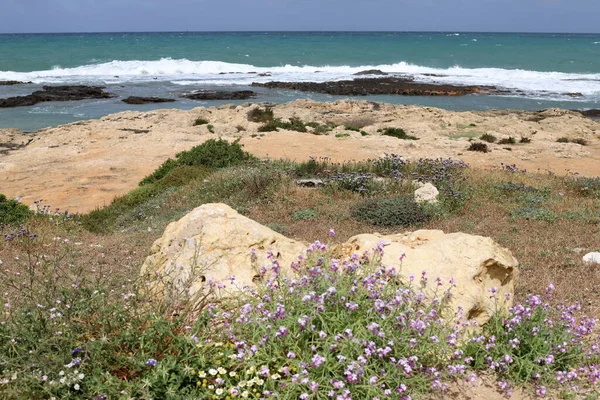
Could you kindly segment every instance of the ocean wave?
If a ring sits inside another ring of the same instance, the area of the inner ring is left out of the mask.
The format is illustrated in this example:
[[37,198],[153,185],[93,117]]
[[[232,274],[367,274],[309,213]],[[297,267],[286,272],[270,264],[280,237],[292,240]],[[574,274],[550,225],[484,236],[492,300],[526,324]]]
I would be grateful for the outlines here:
[[56,67],[51,70],[27,72],[0,71],[0,80],[19,80],[37,83],[97,83],[108,84],[146,82],[157,80],[184,86],[207,85],[247,85],[253,82],[280,81],[311,81],[320,82],[347,79],[351,79],[355,73],[366,70],[377,69],[390,73],[411,76],[416,81],[468,85],[486,85],[520,90],[527,92],[581,93],[586,96],[600,97],[600,73],[580,73],[546,72],[514,69],[492,68],[465,68],[458,65],[450,68],[434,68],[402,62],[393,64],[352,66],[298,66],[288,65],[265,67],[259,67],[251,64],[233,63],[218,61],[192,61],[185,59],[164,58],[156,61],[121,61],[117,60],[107,63],[93,64],[70,68]]

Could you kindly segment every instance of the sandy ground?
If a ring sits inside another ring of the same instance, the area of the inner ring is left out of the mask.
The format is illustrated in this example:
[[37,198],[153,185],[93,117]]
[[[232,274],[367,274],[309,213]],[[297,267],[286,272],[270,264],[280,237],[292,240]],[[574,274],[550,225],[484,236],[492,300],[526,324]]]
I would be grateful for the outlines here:
[[[19,197],[28,205],[41,198],[47,204],[74,212],[84,212],[110,203],[113,198],[134,188],[142,178],[151,172],[167,158],[211,138],[240,139],[246,150],[260,157],[276,159],[283,158],[301,161],[313,157],[328,157],[336,161],[360,160],[377,157],[387,153],[396,153],[408,158],[433,157],[447,157],[464,160],[477,167],[493,167],[502,164],[515,164],[530,171],[551,171],[558,174],[573,173],[589,176],[600,176],[600,121],[594,121],[570,111],[551,109],[540,112],[508,111],[468,112],[453,112],[428,107],[404,106],[347,100],[328,103],[299,100],[274,107],[275,116],[282,119],[297,117],[306,122],[312,121],[351,125],[366,125],[363,129],[368,137],[339,127],[325,136],[287,131],[257,133],[260,124],[247,121],[247,112],[258,105],[226,106],[189,110],[161,110],[143,113],[131,111],[110,115],[101,119],[77,122],[28,134],[8,129],[0,130],[0,192],[10,197]],[[470,137],[478,137],[485,132],[499,137],[531,138],[531,144],[490,145],[491,153],[466,152]],[[381,135],[376,130],[386,127],[402,127],[407,133],[420,137],[418,141],[401,140]],[[555,143],[558,137],[583,138],[589,142],[588,147],[570,143]],[[214,127],[214,133],[209,132],[206,125],[193,127],[193,122],[200,117],[207,119]],[[342,132],[350,137],[334,137]]]

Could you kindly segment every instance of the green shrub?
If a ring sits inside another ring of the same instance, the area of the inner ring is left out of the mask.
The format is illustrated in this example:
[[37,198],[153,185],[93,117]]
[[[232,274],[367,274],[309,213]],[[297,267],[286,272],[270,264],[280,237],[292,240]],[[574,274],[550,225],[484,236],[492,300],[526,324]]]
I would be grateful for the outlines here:
[[13,225],[22,223],[30,216],[31,212],[27,206],[15,200],[11,200],[7,199],[5,195],[0,194],[0,224],[9,224]]
[[369,135],[366,131],[362,130],[360,132],[362,137],[363,136],[367,136]]
[[176,154],[175,159],[168,159],[156,170],[151,174],[147,176],[140,182],[140,186],[160,181],[162,179],[175,168],[182,165],[195,166],[201,166],[213,168],[223,168],[238,164],[252,158],[249,154],[243,151],[238,141],[231,143],[221,139],[211,139],[186,151]]
[[311,133],[318,135],[321,135],[326,134],[332,130],[332,129],[336,126],[329,123],[323,124],[321,124],[317,122],[308,122],[303,124],[314,129]]
[[403,198],[383,199],[368,199],[361,202],[354,207],[352,211],[353,217],[376,226],[388,227],[397,226],[406,227],[418,225],[428,221],[429,217],[413,199],[408,197]]
[[487,134],[483,134],[479,139],[489,143],[493,143],[496,142],[497,139],[496,136],[489,134],[485,133]]
[[197,179],[203,179],[209,176],[213,171],[213,169],[203,166],[199,166],[179,165],[164,176],[160,181],[160,185],[167,187],[178,187],[183,186]]
[[167,175],[171,171],[179,165],[178,161],[169,158],[164,162],[153,172],[149,175],[145,177],[141,180],[139,184],[140,186],[153,183],[158,181]]
[[343,138],[350,137],[350,135],[346,133],[339,133],[334,136],[337,138]]
[[311,209],[307,209],[303,210],[295,211],[292,215],[292,219],[295,221],[313,220],[318,218],[318,216],[317,212]]
[[274,114],[271,108],[268,107],[264,109],[256,108],[250,110],[247,114],[247,119],[252,122],[266,122],[270,121],[274,119]]
[[189,150],[178,153],[176,158],[179,165],[195,165],[216,168],[223,168],[239,164],[251,158],[249,154],[243,151],[241,146],[238,141],[230,143],[221,139],[211,139]]
[[275,121],[271,120],[260,126],[259,127],[257,130],[259,132],[270,132],[277,131],[278,129],[278,125]]
[[515,138],[511,136],[510,137],[501,139],[502,140],[498,141],[498,144],[515,144],[516,142]]
[[360,128],[356,126],[351,126],[345,125],[347,126],[344,126],[345,131],[346,130],[360,132]]
[[488,148],[487,144],[479,142],[474,142],[470,144],[470,145],[467,149],[467,151],[474,151],[486,153],[489,152],[489,148]]
[[207,129],[210,133],[214,133],[214,126],[210,124],[209,124],[205,126],[207,127]]
[[197,118],[194,122],[193,126],[197,126],[209,124],[209,121],[203,118]]
[[569,143],[569,139],[565,137],[561,137],[556,140],[557,143]]
[[521,137],[520,142],[521,143],[526,144],[531,143],[531,138],[523,137]]
[[395,137],[400,139],[409,140],[418,140],[418,138],[414,136],[408,135],[403,129],[399,128],[384,128],[386,129],[381,129],[377,131],[382,133],[382,135]]

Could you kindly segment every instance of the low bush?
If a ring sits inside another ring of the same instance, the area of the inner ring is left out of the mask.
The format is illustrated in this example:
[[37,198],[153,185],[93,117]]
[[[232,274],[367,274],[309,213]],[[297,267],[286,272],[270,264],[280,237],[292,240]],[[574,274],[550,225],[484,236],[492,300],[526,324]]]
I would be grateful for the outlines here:
[[531,138],[525,137],[521,137],[520,142],[520,143],[525,144],[531,143]]
[[581,138],[575,138],[577,139],[572,139],[571,142],[572,143],[578,144],[582,146],[587,146],[588,142],[585,139]]
[[504,138],[498,141],[498,144],[515,144],[516,142],[515,138],[511,136],[507,138]]
[[497,137],[493,135],[487,133],[480,136],[480,140],[482,140],[489,143],[495,143],[497,139]]
[[557,143],[569,143],[569,139],[565,137],[561,137],[556,140]]
[[203,118],[197,118],[194,122],[193,126],[197,126],[209,124],[209,121]]
[[252,122],[261,122],[263,123],[268,122],[274,119],[274,114],[271,108],[268,107],[264,109],[258,108],[254,108],[247,113],[247,119]]
[[207,127],[207,129],[210,133],[214,133],[214,126],[210,124],[209,124],[205,126]]
[[600,198],[600,177],[567,177],[566,180],[566,184],[570,189],[575,191],[578,195],[596,197]]
[[470,144],[470,145],[467,149],[467,151],[474,151],[486,153],[489,152],[489,149],[487,144],[479,142],[474,142]]
[[292,214],[292,218],[294,221],[298,221],[313,220],[318,218],[318,215],[316,211],[311,209],[304,209],[306,210],[301,210],[293,212]]
[[356,126],[351,126],[347,125],[343,127],[345,128],[343,129],[351,131],[360,132],[361,129],[360,128]]
[[31,215],[31,211],[29,209],[26,205],[22,204],[16,200],[9,199],[4,195],[0,193],[0,225],[15,225],[19,224],[23,222]]
[[350,137],[350,135],[346,133],[339,133],[334,136],[337,138],[343,138]]
[[377,131],[382,133],[382,135],[395,137],[400,139],[409,140],[418,140],[417,136],[408,135],[403,129],[399,128],[385,128]]
[[400,197],[402,198],[382,199],[368,199],[363,201],[355,206],[352,211],[353,217],[376,226],[387,227],[391,227],[396,226],[401,227],[418,226],[428,221],[429,217],[417,203],[411,197]]

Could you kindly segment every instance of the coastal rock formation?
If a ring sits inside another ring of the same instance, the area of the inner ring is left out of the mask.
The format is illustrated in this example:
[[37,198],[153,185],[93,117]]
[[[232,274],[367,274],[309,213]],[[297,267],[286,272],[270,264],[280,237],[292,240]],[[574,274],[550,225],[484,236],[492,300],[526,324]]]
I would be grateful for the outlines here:
[[496,89],[491,87],[428,84],[415,82],[410,79],[404,78],[391,78],[364,78],[352,80],[321,82],[282,82],[252,83],[252,86],[263,87],[274,89],[283,89],[330,94],[328,95],[349,96],[384,95],[427,96],[460,96],[478,93],[487,93]]
[[0,81],[0,86],[7,86],[25,84],[30,84],[33,82],[16,81],[13,80],[9,81]]
[[226,91],[206,90],[202,90],[191,93],[183,95],[182,97],[194,100],[243,100],[253,98],[257,96],[255,92],[246,90],[242,91]]
[[[285,237],[258,223],[242,216],[225,204],[206,204],[195,209],[179,220],[168,225],[162,237],[154,243],[151,253],[142,267],[142,274],[157,277],[156,283],[152,289],[159,295],[161,290],[168,287],[191,297],[204,294],[209,282],[228,284],[231,276],[235,276],[233,289],[239,290],[246,286],[252,286],[261,279],[260,268],[273,262],[266,257],[269,252],[277,258],[284,274],[294,274],[290,267],[307,248],[305,244]],[[420,230],[412,233],[384,236],[377,234],[365,234],[356,236],[333,250],[344,258],[356,252],[361,256],[366,251],[372,252],[382,241],[384,246],[383,265],[397,267],[407,285],[410,280],[409,276],[414,273],[418,284],[422,271],[426,269],[430,296],[441,296],[443,291],[450,288],[452,278],[455,286],[451,288],[450,306],[453,313],[460,306],[464,311],[461,319],[475,321],[480,324],[487,322],[496,306],[490,291],[495,289],[499,300],[498,307],[510,307],[519,265],[509,250],[502,248],[491,239],[462,233],[445,234],[441,231]],[[436,278],[442,278],[442,284],[438,285]],[[509,300],[505,302],[505,295],[509,296]]]
[[[431,296],[441,297],[444,291],[451,288],[450,311],[455,312],[459,306],[463,311],[462,320],[475,320],[480,325],[486,323],[497,307],[507,308],[512,305],[512,298],[518,273],[518,263],[509,250],[501,247],[490,238],[459,233],[446,234],[438,230],[421,230],[410,233],[393,235],[365,234],[352,237],[342,247],[344,256],[354,253],[361,255],[367,250],[372,251],[379,243],[383,243],[383,257],[381,261],[383,265],[397,268],[407,284],[414,278],[413,286],[418,286],[424,270]],[[492,296],[493,292],[498,300],[498,305]],[[437,277],[442,279],[438,287]],[[455,287],[450,288],[452,279]]]
[[[179,220],[168,225],[162,237],[154,243],[150,255],[146,260],[142,268],[142,273],[156,273],[161,276],[163,282],[167,281],[179,289],[189,286],[189,295],[193,296],[205,287],[205,283],[210,281],[223,282],[233,275],[237,286],[240,290],[245,285],[253,285],[260,276],[258,268],[271,263],[266,257],[269,250],[278,258],[282,269],[289,272],[291,263],[297,260],[297,256],[304,252],[306,248],[304,244],[288,238],[262,225],[239,214],[227,205],[221,204],[205,204],[195,209]],[[256,249],[256,260],[252,261],[251,250]]]
[[122,100],[122,102],[129,104],[137,105],[144,104],[160,103],[175,102],[175,99],[171,99],[154,97],[145,97],[135,96],[131,96]]
[[358,72],[354,74],[355,76],[370,75],[379,75],[384,76],[389,74],[387,73],[377,69],[373,69],[371,70],[367,70]]
[[43,91],[34,91],[31,95],[12,97],[4,99],[0,99],[0,108],[5,108],[27,106],[34,105],[41,102],[60,101],[71,101],[89,99],[106,99],[114,96],[110,93],[103,91],[104,87],[92,86],[85,86],[77,85],[75,86],[43,86]]
[[[516,164],[519,169],[549,171],[560,175],[570,171],[587,177],[600,176],[600,122],[573,111],[552,109],[536,112],[517,110],[457,112],[428,107],[396,105],[356,100],[340,100],[329,102],[299,100],[282,104],[249,103],[180,110],[126,111],[92,120],[80,121],[27,134],[33,141],[27,146],[0,156],[0,180],[3,193],[10,197],[21,197],[27,205],[43,197],[50,205],[74,212],[87,212],[105,204],[137,187],[139,181],[152,172],[168,158],[217,136],[232,141],[240,137],[245,150],[260,158],[296,160],[300,162],[325,156],[334,162],[373,159],[392,153],[407,159],[430,158],[460,159],[475,167],[491,168]],[[256,107],[273,109],[274,117],[283,121],[297,118],[306,123],[331,124],[339,126],[319,136],[309,132],[259,132],[262,123],[248,121],[248,112]],[[512,152],[497,143],[489,143],[490,153],[466,152],[470,137],[479,136],[484,133],[498,137],[531,138],[532,142],[512,145]],[[419,141],[405,140],[383,135],[378,130],[386,128],[402,128],[407,134],[417,136]],[[566,135],[587,140],[588,146],[555,142]],[[198,117],[210,121],[215,133],[193,126]],[[367,135],[343,130],[345,125],[360,125]],[[354,135],[341,140],[335,137],[339,132]]]

